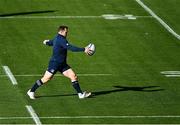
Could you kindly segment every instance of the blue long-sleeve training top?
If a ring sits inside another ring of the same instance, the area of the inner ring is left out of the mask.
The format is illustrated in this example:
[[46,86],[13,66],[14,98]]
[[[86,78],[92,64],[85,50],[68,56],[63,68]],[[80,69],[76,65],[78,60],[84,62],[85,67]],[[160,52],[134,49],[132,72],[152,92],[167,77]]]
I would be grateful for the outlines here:
[[55,61],[59,63],[63,63],[66,62],[67,54],[67,50],[70,50],[74,52],[82,52],[86,49],[85,48],[81,48],[74,46],[70,44],[69,43],[64,36],[63,36],[59,34],[52,40],[48,40],[50,41],[46,42],[46,45],[51,46],[53,46],[53,53],[51,59],[51,61]]

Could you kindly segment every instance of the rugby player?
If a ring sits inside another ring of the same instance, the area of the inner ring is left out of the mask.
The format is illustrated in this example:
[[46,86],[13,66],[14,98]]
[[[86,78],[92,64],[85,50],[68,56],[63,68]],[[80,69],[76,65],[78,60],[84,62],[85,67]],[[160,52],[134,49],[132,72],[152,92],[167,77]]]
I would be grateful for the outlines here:
[[68,27],[66,26],[59,26],[58,31],[58,33],[53,40],[44,40],[43,43],[48,46],[53,46],[53,53],[51,58],[49,62],[48,68],[45,73],[43,77],[35,82],[35,83],[30,90],[28,90],[27,94],[30,98],[31,99],[36,99],[35,95],[35,91],[41,86],[46,83],[53,78],[54,74],[58,71],[71,80],[72,85],[76,91],[79,98],[81,99],[89,97],[92,94],[89,92],[83,92],[80,87],[77,76],[70,66],[68,65],[66,61],[67,55],[67,50],[71,50],[73,52],[84,52],[87,54],[91,52],[91,51],[88,47],[82,48],[80,48],[70,44],[67,40],[66,38],[68,33]]

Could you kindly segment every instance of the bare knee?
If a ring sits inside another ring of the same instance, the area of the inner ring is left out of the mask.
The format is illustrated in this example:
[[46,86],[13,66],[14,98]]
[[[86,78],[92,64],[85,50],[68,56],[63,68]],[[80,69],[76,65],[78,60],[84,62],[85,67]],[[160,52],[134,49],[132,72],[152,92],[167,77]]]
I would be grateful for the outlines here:
[[42,82],[45,83],[47,83],[50,79],[51,81],[51,79],[53,76],[53,74],[48,71],[46,71],[44,75],[41,79]]
[[69,69],[63,72],[64,77],[65,76],[70,79],[72,80],[70,81],[77,81],[78,79],[77,75],[76,74],[72,69]]
[[77,81],[78,80],[78,76],[76,74],[72,74],[70,77],[71,81]]
[[47,81],[51,80],[51,77],[48,77],[44,76],[43,78],[42,76],[41,82],[42,80],[43,84],[49,82]]

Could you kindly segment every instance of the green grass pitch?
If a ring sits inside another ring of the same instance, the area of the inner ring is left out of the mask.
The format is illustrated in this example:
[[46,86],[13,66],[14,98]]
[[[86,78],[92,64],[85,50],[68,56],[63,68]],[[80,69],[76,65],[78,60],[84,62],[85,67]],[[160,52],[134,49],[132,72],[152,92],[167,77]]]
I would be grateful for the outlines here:
[[[166,77],[160,72],[165,71],[180,71],[180,41],[171,34],[154,18],[148,13],[134,0],[24,0],[1,0],[0,3],[0,96],[0,124],[35,124],[25,106],[31,105],[39,117],[42,124],[135,124],[176,124],[180,123],[180,78],[176,77]],[[46,85],[37,90],[38,99],[32,101],[27,97],[26,92],[40,76],[14,76],[19,84],[14,86],[5,74],[3,70],[2,66],[8,66],[14,75],[43,74],[47,67],[50,56],[53,48],[42,45],[43,39],[50,39],[55,36],[57,27],[63,24],[69,26],[70,30],[68,40],[73,44],[84,47],[90,42],[94,43],[97,49],[96,53],[91,58],[82,53],[68,53],[68,63],[77,74],[111,74],[102,76],[79,76],[80,85],[84,90],[88,90],[93,93],[93,97],[83,100],[79,100],[72,87],[69,79],[58,75]],[[176,32],[180,35],[180,23],[179,10],[180,0],[149,0],[141,0],[150,8]],[[124,19],[109,20],[102,18],[20,18],[31,16],[43,17],[58,16],[100,16],[104,14],[143,16],[134,20]],[[117,118],[113,117],[94,118],[94,116],[127,116],[126,118],[121,117]],[[149,117],[151,116],[174,116],[172,117]],[[84,116],[92,116],[91,118],[84,118]],[[74,118],[77,116],[82,116],[82,118]],[[63,117],[73,117],[71,118],[61,118]],[[15,18],[6,18],[12,16]]]

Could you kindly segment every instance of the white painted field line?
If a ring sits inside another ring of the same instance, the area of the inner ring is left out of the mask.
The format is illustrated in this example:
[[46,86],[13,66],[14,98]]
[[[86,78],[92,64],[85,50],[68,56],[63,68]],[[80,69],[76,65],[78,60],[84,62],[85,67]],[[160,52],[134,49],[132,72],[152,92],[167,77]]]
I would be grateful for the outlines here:
[[180,71],[162,71],[161,74],[165,74],[174,75],[174,74],[178,75],[179,74],[180,76]]
[[[16,74],[13,76],[20,77],[32,77],[37,76],[41,76],[44,74]],[[76,74],[79,76],[110,76],[113,74]],[[0,75],[0,77],[5,77],[8,75]],[[58,75],[58,74],[55,76],[64,76],[62,75]]]
[[2,66],[6,74],[6,76],[8,76],[11,81],[13,85],[17,85],[18,84],[14,76],[8,66]]
[[174,31],[173,30],[173,29],[169,27],[171,26],[169,26],[159,17],[148,7],[140,0],[134,0],[140,5],[151,15],[158,21],[160,21],[158,22],[166,28],[166,30],[167,30],[174,36],[179,40],[180,40],[180,35],[178,34]]
[[180,71],[164,71],[160,72],[161,74],[167,77],[180,77]]
[[111,118],[109,119],[113,118],[111,119],[127,118],[180,118],[180,116],[64,116],[60,117],[40,117],[46,119],[46,118],[53,119],[82,119],[80,118],[85,119],[92,119],[90,118],[95,119],[100,119],[98,118],[104,119]]
[[144,115],[146,116],[141,115],[143,116],[137,115],[139,116],[58,116],[42,117],[35,116],[29,117],[0,117],[0,121],[2,119],[6,120],[15,119],[32,119],[30,118],[36,119],[40,119],[38,118],[43,119],[121,119],[136,118],[180,118],[180,116],[178,115],[160,115],[148,116]]
[[167,77],[180,77],[180,75],[164,75]]
[[10,19],[16,18],[16,19],[20,18],[18,19],[24,19],[22,18],[27,19],[51,19],[55,18],[56,19],[60,18],[61,19],[66,18],[64,19],[78,18],[103,18],[100,16],[9,16],[5,17],[0,17],[0,18],[4,19],[2,18],[7,19],[5,18]]
[[[35,125],[42,125],[42,124],[39,118],[32,107],[33,106],[27,105],[26,104],[27,111],[30,113],[31,117],[25,117],[28,118],[33,118],[34,122],[37,124]],[[22,116],[21,118],[23,118]]]
[[14,16],[0,17],[0,19],[92,19],[90,18],[95,19],[99,19],[97,18],[101,19],[101,18],[113,20],[118,19],[127,19],[132,20],[138,18],[152,18],[152,16],[136,16],[129,14],[122,15],[114,14],[103,14],[105,15],[97,16]]

